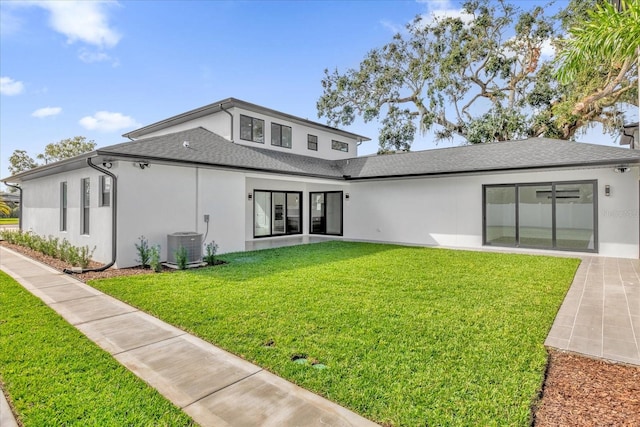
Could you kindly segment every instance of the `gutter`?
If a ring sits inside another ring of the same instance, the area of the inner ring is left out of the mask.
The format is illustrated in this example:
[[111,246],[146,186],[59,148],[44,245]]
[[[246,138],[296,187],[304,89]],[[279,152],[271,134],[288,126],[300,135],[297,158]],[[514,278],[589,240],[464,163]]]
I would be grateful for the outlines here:
[[18,190],[20,194],[19,205],[19,218],[18,216],[19,221],[18,226],[19,224],[19,230],[22,231],[22,223],[23,199],[22,195],[23,193],[23,189],[19,186],[10,184],[5,181],[6,182],[2,182],[7,186]]
[[98,272],[103,271],[111,267],[115,264],[117,255],[117,183],[117,179],[116,175],[109,171],[101,168],[92,163],[91,158],[87,158],[87,162],[88,166],[111,177],[112,181],[112,258],[111,262],[100,267],[92,269],[83,269],[79,270],[68,269],[64,269],[63,272],[69,274],[75,273]]

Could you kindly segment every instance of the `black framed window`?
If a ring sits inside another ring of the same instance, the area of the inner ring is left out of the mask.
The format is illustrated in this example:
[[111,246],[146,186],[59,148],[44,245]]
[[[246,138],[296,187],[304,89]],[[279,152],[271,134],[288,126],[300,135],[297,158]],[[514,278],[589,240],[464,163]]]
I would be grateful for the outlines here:
[[268,237],[282,235],[302,234],[302,192],[259,190],[255,190],[253,194],[254,208],[254,237]]
[[81,180],[81,234],[88,235],[90,231],[90,178],[85,178]]
[[570,181],[564,182],[530,183],[517,184],[483,185],[483,244],[488,245],[550,249],[590,252],[598,252],[597,207],[597,181]]
[[333,191],[329,192],[310,192],[310,228],[309,232],[312,234],[338,235],[343,235],[343,191]]
[[111,177],[102,174],[99,178],[99,186],[100,190],[99,195],[99,206],[110,206],[111,184]]
[[335,150],[344,152],[348,152],[348,144],[340,141],[332,140],[332,149]]
[[243,115],[240,115],[240,137],[241,139],[259,143],[264,143],[264,120],[251,117]]
[[318,137],[315,135],[308,134],[307,142],[308,150],[318,151]]
[[291,148],[292,144],[292,128],[288,126],[282,125],[275,123],[271,123],[271,144],[275,146],[279,146],[285,148]]
[[60,231],[67,231],[67,215],[68,195],[67,190],[68,192],[67,182],[60,182]]

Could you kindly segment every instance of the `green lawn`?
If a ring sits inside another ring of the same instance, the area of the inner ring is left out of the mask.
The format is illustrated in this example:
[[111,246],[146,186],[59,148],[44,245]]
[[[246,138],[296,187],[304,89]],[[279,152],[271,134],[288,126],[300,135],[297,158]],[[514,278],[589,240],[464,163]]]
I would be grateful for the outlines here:
[[14,224],[17,225],[19,220],[17,219],[19,218],[0,218],[0,225],[10,225]]
[[23,426],[181,426],[192,425],[190,418],[122,366],[107,353],[100,349],[43,303],[4,273],[0,271],[0,381],[13,402]]
[[[536,401],[543,379],[547,357],[543,342],[580,261],[573,259],[447,250],[362,243],[328,242],[318,244],[225,255],[221,257],[230,264],[201,270],[93,281],[92,285],[349,408],[376,422],[392,425],[490,425],[529,426],[532,404]],[[294,355],[306,355],[308,359],[326,366],[326,370],[290,361]]]

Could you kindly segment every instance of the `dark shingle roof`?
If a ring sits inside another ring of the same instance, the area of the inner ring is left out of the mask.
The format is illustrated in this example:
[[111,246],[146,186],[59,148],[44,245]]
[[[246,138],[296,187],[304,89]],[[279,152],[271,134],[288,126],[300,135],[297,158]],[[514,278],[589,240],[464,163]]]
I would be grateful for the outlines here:
[[622,148],[542,138],[533,138],[525,140],[473,145],[388,155],[363,157],[340,161],[344,175],[349,175],[354,179],[360,179],[397,176],[430,175],[523,169],[532,169],[575,166],[579,167],[601,165],[610,165],[626,163],[640,163],[640,150],[631,150]]
[[[549,168],[584,167],[631,164],[640,164],[640,150],[540,138],[447,148],[389,155],[361,157],[335,161],[321,159],[258,147],[239,145],[203,128],[193,129],[109,146],[74,158],[51,164],[18,174],[2,181],[17,182],[76,168],[86,163],[87,158],[99,157],[102,161],[119,158],[219,167],[234,169],[337,179],[349,179],[353,180],[410,176],[422,176]],[[189,148],[183,146],[184,140],[189,142]]]
[[[336,162],[267,149],[236,144],[203,128],[197,128],[169,134],[127,142],[107,147],[97,150],[98,155],[106,156],[110,155],[131,157],[140,159],[173,161],[248,170],[265,171],[301,175],[335,178],[342,177],[342,173]],[[189,148],[183,146],[184,140],[189,142]]]

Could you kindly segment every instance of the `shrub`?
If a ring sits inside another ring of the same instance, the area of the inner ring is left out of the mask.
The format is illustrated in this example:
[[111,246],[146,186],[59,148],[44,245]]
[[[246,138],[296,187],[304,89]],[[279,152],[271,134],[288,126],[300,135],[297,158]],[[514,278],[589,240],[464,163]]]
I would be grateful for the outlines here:
[[211,242],[205,245],[205,250],[206,254],[203,258],[206,263],[211,266],[215,265],[215,256],[217,252],[218,248],[218,245],[214,241]]
[[138,244],[134,244],[136,248],[138,255],[137,262],[140,262],[143,268],[149,267],[149,263],[151,255],[151,249],[149,246],[148,241],[144,236],[140,236],[138,239],[140,243]]
[[188,261],[188,254],[187,250],[184,246],[180,246],[178,250],[177,250],[175,254],[176,258],[176,262],[178,266],[179,269],[182,270],[186,269]]
[[160,259],[160,245],[157,245],[150,248],[150,266],[154,272],[161,272],[162,270],[162,265]]
[[79,266],[84,269],[86,269],[89,265],[90,260],[91,262],[91,257],[96,248],[94,245],[94,249],[90,251],[88,246],[84,246],[80,248],[79,248],[77,261],[78,261]]

